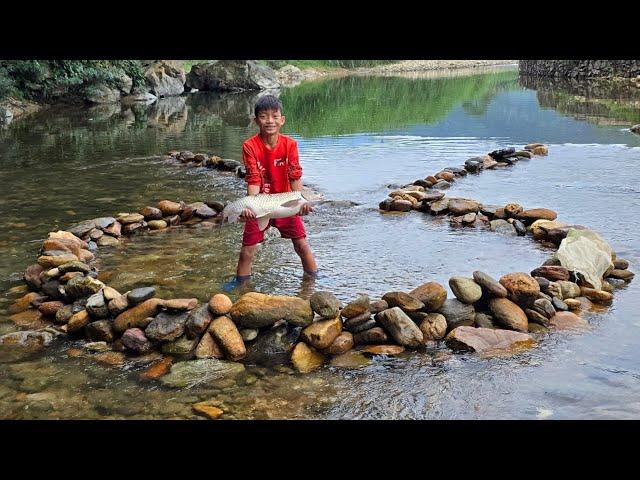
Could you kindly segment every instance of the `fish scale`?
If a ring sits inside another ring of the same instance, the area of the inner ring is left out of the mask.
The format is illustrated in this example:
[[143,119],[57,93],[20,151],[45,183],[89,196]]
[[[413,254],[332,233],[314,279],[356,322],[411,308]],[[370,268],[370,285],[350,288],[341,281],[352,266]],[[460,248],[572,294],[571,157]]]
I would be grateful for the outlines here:
[[222,211],[223,221],[228,221],[228,223],[235,223],[244,209],[247,208],[253,211],[262,230],[265,228],[270,218],[284,218],[296,215],[304,204],[308,203],[301,192],[297,191],[273,194],[259,194],[250,196],[246,196],[230,203]]

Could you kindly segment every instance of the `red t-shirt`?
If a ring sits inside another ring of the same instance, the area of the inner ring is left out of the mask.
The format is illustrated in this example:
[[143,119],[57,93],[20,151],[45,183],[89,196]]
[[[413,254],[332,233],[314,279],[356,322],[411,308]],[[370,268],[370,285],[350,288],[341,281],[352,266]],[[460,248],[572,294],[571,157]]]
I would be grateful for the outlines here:
[[290,181],[300,179],[302,175],[302,169],[299,162],[297,142],[288,136],[279,134],[277,144],[273,149],[269,149],[258,134],[244,142],[242,155],[246,170],[245,181],[250,185],[260,185],[260,193],[281,193],[291,191]]

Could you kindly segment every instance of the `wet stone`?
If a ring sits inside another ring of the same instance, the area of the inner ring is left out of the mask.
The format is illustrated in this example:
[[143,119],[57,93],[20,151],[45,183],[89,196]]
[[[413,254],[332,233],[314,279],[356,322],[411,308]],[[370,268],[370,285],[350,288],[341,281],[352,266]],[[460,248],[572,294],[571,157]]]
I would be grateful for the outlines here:
[[156,341],[172,341],[183,335],[185,329],[185,325],[189,317],[188,313],[173,314],[166,312],[160,312],[155,318],[145,329],[145,335],[150,339]]
[[311,295],[310,302],[312,310],[322,318],[327,319],[335,318],[339,313],[341,303],[331,292],[321,291]]
[[354,334],[355,334],[369,330],[376,326],[377,324],[376,320],[372,319],[370,319],[366,321],[365,322],[355,326],[349,326],[348,331]]
[[214,319],[209,309],[208,305],[203,305],[198,307],[190,312],[185,326],[188,338],[192,339],[200,335],[207,330],[211,321]]
[[560,299],[556,297],[552,297],[552,304],[556,311],[568,311],[569,309],[568,305]]
[[132,328],[125,331],[122,336],[122,342],[126,348],[135,352],[139,354],[148,352],[151,348],[151,344],[145,335],[145,332],[138,328]]
[[95,322],[89,323],[85,328],[87,336],[90,340],[97,341],[112,342],[115,338],[113,330],[110,321],[106,320],[101,320]]
[[127,298],[130,306],[136,305],[155,296],[156,291],[154,287],[144,287],[138,288],[132,290],[127,293]]
[[346,330],[352,331],[352,329],[361,325],[371,320],[371,312],[366,312],[362,314],[348,319],[344,322],[344,326]]
[[102,292],[98,292],[87,299],[86,308],[88,312],[93,318],[100,319],[105,318],[109,316],[109,312],[103,296]]
[[160,377],[161,382],[167,387],[178,388],[191,388],[216,382],[227,379],[234,379],[239,375],[245,371],[244,365],[240,363],[221,360],[212,358],[210,359],[201,359],[190,361],[186,361],[175,363],[168,374]]

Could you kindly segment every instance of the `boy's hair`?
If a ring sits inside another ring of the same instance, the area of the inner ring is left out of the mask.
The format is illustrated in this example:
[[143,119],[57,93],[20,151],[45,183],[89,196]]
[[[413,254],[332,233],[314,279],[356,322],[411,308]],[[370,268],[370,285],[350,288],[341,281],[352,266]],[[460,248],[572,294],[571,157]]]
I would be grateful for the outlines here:
[[255,105],[254,112],[256,118],[262,112],[268,110],[273,110],[278,111],[283,115],[283,107],[281,102],[278,98],[273,95],[265,95],[258,100]]

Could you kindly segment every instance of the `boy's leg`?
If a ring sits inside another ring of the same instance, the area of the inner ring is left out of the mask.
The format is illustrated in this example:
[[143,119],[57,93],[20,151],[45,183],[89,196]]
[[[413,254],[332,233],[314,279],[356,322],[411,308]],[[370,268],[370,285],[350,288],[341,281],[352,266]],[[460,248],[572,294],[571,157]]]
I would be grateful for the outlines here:
[[249,277],[251,274],[251,270],[252,262],[255,256],[258,246],[258,244],[248,246],[243,244],[240,253],[237,268],[237,277],[241,278],[245,277]]
[[306,237],[302,237],[304,238],[292,239],[294,248],[301,260],[304,271],[306,274],[314,276],[317,275],[318,269],[314,256]]
[[273,224],[280,232],[282,238],[287,238],[292,240],[294,248],[301,260],[303,268],[305,273],[312,276],[316,276],[318,270],[316,262],[306,237],[306,233],[303,222],[300,216],[293,216],[285,218],[272,220]]

